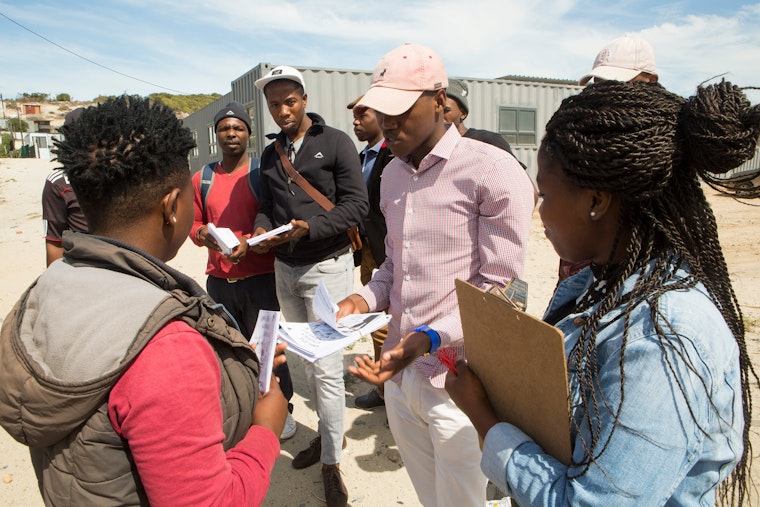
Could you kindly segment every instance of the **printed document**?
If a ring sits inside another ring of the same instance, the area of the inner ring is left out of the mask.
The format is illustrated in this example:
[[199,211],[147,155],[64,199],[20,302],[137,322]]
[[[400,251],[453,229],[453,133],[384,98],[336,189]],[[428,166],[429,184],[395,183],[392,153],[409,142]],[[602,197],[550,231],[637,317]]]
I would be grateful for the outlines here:
[[336,352],[355,342],[364,336],[383,327],[390,321],[391,317],[384,312],[348,315],[337,321],[336,316],[339,307],[332,301],[324,283],[320,281],[315,296],[313,307],[315,315],[321,320],[317,322],[305,323],[296,323],[280,322],[280,336],[288,345],[288,349],[311,362]]

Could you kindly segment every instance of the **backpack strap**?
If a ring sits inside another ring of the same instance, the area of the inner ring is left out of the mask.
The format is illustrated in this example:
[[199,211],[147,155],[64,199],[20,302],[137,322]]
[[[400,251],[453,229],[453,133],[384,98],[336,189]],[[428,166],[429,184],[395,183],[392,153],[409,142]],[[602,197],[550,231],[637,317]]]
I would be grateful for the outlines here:
[[206,210],[206,200],[214,178],[214,168],[218,162],[211,162],[203,167],[201,171],[200,184],[200,192],[202,208],[202,213],[203,223],[207,223]]
[[249,161],[248,177],[249,187],[252,193],[258,202],[260,193],[260,158],[251,157]]

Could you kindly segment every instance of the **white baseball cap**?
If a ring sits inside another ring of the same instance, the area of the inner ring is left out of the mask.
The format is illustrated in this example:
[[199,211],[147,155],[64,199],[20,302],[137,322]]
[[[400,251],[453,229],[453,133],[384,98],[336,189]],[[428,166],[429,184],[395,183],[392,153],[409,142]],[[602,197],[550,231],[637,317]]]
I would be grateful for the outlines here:
[[584,86],[593,78],[626,82],[631,80],[643,72],[655,75],[657,74],[653,48],[648,42],[638,35],[625,35],[607,44],[599,53],[596,58],[591,72],[580,79],[579,84]]
[[263,91],[265,86],[270,82],[276,80],[284,79],[293,81],[301,85],[305,90],[305,83],[302,74],[296,69],[292,67],[284,65],[280,65],[272,69],[263,77],[255,81],[255,86],[259,89]]

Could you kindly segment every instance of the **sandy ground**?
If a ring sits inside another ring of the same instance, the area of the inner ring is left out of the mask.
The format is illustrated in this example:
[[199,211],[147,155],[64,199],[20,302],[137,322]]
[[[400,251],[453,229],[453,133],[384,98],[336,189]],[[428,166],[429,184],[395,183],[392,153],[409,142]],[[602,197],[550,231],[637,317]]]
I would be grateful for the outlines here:
[[[8,313],[20,294],[44,269],[44,242],[41,236],[40,196],[44,178],[56,165],[47,161],[31,159],[20,160],[0,159],[0,213],[3,223],[0,229],[1,274],[0,295],[0,319]],[[354,408],[354,398],[366,392],[368,387],[346,374],[346,433],[348,446],[343,455],[342,468],[349,493],[349,503],[354,506],[419,505],[388,427],[384,409],[370,412]],[[719,223],[721,239],[737,295],[751,329],[748,340],[752,357],[760,366],[760,290],[760,249],[756,246],[760,233],[760,209],[740,203],[707,189]],[[289,357],[295,385],[294,415],[299,424],[297,435],[282,445],[281,457],[276,463],[265,505],[324,506],[320,469],[317,465],[300,471],[292,469],[291,458],[316,435],[316,417],[311,403],[307,401],[308,389],[297,358]],[[0,430],[0,506],[16,506],[33,507],[42,505],[26,447],[16,443],[5,431]],[[529,285],[529,313],[540,315],[549,299],[556,280],[557,257],[544,234],[536,211],[531,233],[525,277]],[[205,252],[188,241],[171,264],[204,284]],[[371,354],[372,344],[366,339],[344,352],[344,363],[349,365],[356,354]],[[760,481],[760,466],[753,473],[756,483]],[[753,429],[760,419],[756,414]],[[760,450],[760,443],[755,443],[756,451]],[[758,440],[756,430],[752,439]],[[760,505],[756,498],[752,505]],[[754,398],[760,401],[760,392]]]

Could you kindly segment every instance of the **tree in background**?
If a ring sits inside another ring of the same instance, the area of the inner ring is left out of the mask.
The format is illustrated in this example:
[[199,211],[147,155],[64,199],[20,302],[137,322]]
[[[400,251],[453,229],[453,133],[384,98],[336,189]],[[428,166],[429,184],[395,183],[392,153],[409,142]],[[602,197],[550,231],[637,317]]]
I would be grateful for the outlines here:
[[159,102],[175,110],[190,114],[200,109],[221,97],[221,94],[201,94],[179,95],[174,95],[166,93],[156,93],[149,96],[151,101]]
[[60,93],[56,96],[55,100],[58,101],[71,101],[71,97],[70,94],[66,93]]
[[24,92],[18,96],[19,100],[26,101],[34,101],[38,102],[47,101],[49,98],[49,94],[41,92],[31,92],[33,93]]
[[10,156],[10,149],[12,138],[10,134],[2,134],[0,137],[0,158],[6,158]]
[[8,121],[10,130],[16,132],[28,132],[28,124],[24,121],[23,121],[18,118],[10,118]]

